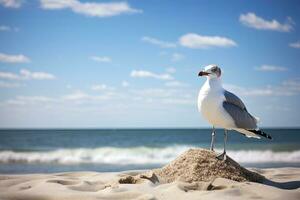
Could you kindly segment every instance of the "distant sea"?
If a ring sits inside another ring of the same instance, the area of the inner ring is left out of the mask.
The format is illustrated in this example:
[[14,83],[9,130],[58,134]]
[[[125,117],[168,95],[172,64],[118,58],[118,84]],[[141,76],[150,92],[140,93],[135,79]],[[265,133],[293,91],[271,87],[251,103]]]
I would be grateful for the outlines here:
[[[174,159],[183,152],[191,148],[209,148],[211,136],[211,129],[107,129],[93,130],[89,129],[63,130],[46,129],[40,130],[30,130],[26,129],[22,130],[13,130],[0,130],[0,173],[44,173],[70,171],[96,171],[101,172],[146,169],[160,167]],[[233,131],[229,131],[228,144],[228,155],[245,167],[257,167],[261,168],[278,167],[300,167],[300,129],[264,129],[264,131],[272,135],[273,140],[248,138]],[[217,151],[221,153],[223,146],[223,130],[217,130]]]

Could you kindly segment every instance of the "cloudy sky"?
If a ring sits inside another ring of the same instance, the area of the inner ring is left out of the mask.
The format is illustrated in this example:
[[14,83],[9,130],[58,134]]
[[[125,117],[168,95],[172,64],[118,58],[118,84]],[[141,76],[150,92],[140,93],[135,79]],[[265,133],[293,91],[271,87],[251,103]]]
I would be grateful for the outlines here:
[[226,88],[238,94],[246,104],[249,111],[260,118],[262,127],[300,127],[300,3],[296,1],[247,1],[187,0],[183,1],[165,0],[92,1],[94,0],[0,0],[0,128],[43,127],[59,128],[66,127],[70,128],[87,127],[92,128],[129,127],[209,127],[207,123],[197,111],[197,97],[199,89],[205,80],[197,77],[198,72],[206,65],[214,63],[219,65],[223,71],[223,82]]

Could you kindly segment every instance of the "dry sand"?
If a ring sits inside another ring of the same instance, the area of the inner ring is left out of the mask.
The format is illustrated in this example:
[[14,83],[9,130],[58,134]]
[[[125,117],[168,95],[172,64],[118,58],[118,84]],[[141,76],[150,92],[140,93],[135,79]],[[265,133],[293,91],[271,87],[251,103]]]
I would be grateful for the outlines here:
[[7,175],[0,175],[0,199],[31,200],[74,200],[105,199],[114,200],[129,199],[144,200],[165,199],[169,200],[174,199],[228,199],[232,200],[237,199],[285,199],[300,200],[300,168],[252,169],[245,169],[229,158],[226,162],[215,159],[215,154],[209,151],[200,149],[193,149],[186,152],[169,164],[162,168],[144,172],[136,171],[113,173],[81,172],[77,172],[49,174]]

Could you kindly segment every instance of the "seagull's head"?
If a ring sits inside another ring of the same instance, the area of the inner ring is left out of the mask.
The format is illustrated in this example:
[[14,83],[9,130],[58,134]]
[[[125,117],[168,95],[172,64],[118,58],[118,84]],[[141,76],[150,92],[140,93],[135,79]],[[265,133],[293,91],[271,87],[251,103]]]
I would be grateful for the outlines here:
[[216,78],[220,78],[221,74],[221,70],[217,65],[213,64],[207,66],[203,69],[205,70],[200,71],[198,74],[198,76],[206,76],[211,79]]

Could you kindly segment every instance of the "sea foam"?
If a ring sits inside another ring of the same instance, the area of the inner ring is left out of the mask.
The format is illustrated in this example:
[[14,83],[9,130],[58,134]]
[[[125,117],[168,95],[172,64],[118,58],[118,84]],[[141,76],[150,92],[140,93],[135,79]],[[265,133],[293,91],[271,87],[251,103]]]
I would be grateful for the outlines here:
[[[174,159],[182,153],[192,147],[184,145],[172,145],[174,146],[160,147],[162,148],[144,147],[118,148],[114,147],[89,148],[59,149],[51,151],[34,151],[30,152],[8,151],[0,151],[0,163],[47,163],[70,164],[79,164],[86,163],[105,164],[128,165],[130,164],[135,165],[158,164],[165,164]],[[269,150],[238,150],[234,151],[228,151],[227,154],[236,161],[242,163],[278,163],[282,162],[291,163],[300,163],[300,152],[299,150],[288,152],[276,152]]]

